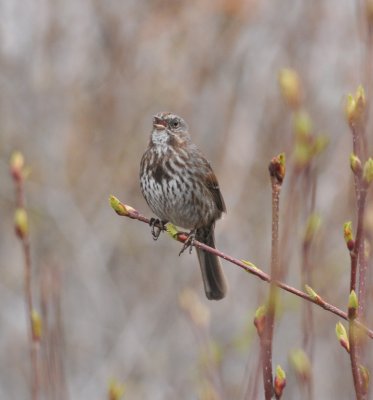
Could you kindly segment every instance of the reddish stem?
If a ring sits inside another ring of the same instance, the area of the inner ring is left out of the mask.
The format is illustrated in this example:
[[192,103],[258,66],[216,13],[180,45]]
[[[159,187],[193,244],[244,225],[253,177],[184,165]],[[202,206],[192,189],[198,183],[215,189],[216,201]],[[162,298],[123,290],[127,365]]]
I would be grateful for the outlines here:
[[[31,257],[29,237],[27,233],[20,238],[24,256],[24,285],[26,308],[27,316],[29,327],[30,354],[31,370],[32,399],[35,400],[39,399],[40,381],[40,372],[38,356],[39,348],[39,343],[37,338],[34,338],[33,331],[32,313],[34,308],[33,305],[32,288],[31,277],[32,279],[31,270]],[[23,185],[24,181],[21,177],[15,180],[16,190],[16,204],[17,208],[24,208],[25,201]]]
[[365,398],[363,391],[362,381],[361,376],[359,369],[359,351],[358,338],[358,334],[354,320],[349,320],[349,331],[350,353],[350,359],[354,385],[356,397],[357,400],[364,400]]
[[[193,243],[194,246],[216,255],[221,258],[229,262],[238,266],[247,272],[255,276],[268,283],[273,282],[276,286],[305,300],[317,305],[322,308],[336,315],[345,320],[348,320],[347,313],[335,306],[327,302],[319,296],[315,297],[312,297],[304,292],[278,280],[273,280],[271,276],[256,268],[248,265],[236,258],[222,252],[215,248],[210,247],[203,243],[196,240]],[[150,219],[144,216],[134,209],[127,210],[127,215],[119,214],[117,215],[124,216],[149,224]],[[356,319],[355,323],[369,338],[373,339],[373,331],[361,322]],[[183,243],[184,243],[188,236],[188,233],[180,233],[175,239]],[[160,224],[156,224],[157,227],[162,230],[167,230]],[[125,205],[121,203],[121,205],[125,207]]]
[[[272,350],[274,326],[275,315],[277,300],[277,288],[273,280],[271,282],[268,303],[265,321],[265,327],[263,336],[261,339],[262,354],[263,374],[263,381],[266,400],[270,400],[273,395],[273,383],[272,360]],[[277,280],[279,274],[279,260],[278,253],[279,231],[279,204],[281,185],[273,175],[271,180],[272,184],[272,232],[271,255],[271,276]]]

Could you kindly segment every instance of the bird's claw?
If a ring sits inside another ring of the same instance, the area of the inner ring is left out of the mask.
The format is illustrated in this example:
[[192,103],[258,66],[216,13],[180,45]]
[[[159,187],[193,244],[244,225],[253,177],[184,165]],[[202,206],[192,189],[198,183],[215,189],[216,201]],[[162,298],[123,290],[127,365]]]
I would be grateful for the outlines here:
[[195,236],[195,230],[192,230],[188,235],[186,240],[185,241],[181,250],[179,253],[179,256],[187,249],[189,248],[189,254],[193,253],[192,252],[192,247],[194,246]]
[[149,226],[151,227],[151,232],[152,236],[155,241],[159,238],[160,234],[164,228],[165,224],[164,222],[156,218],[151,218],[149,222]]

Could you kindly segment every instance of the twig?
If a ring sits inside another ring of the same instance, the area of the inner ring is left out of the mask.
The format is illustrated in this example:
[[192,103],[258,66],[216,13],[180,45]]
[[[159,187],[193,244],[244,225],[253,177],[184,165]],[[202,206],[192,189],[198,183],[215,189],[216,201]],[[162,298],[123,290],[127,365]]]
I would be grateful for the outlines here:
[[[272,195],[272,219],[271,252],[271,276],[277,281],[279,274],[279,259],[278,255],[279,233],[279,205],[281,188],[285,173],[285,157],[283,153],[272,159],[269,166],[269,170],[271,179]],[[262,356],[263,380],[265,396],[265,400],[270,400],[273,395],[273,383],[272,360],[272,349],[274,324],[277,300],[277,289],[274,279],[270,284],[269,295],[265,319],[265,328],[263,333],[260,337]]]
[[354,177],[354,186],[356,198],[358,224],[357,229],[356,240],[351,261],[351,290],[355,290],[356,284],[356,277],[358,274],[359,312],[360,317],[364,320],[366,312],[366,277],[368,268],[365,255],[365,243],[364,220],[367,186],[362,173],[362,165],[364,165],[364,170],[367,164],[366,145],[364,138],[365,134],[367,113],[367,103],[363,87],[359,86],[356,92],[355,96],[350,95],[346,111],[347,119],[352,135],[353,154],[350,159]]
[[[196,240],[193,240],[193,245],[205,251],[215,255],[231,263],[236,265],[242,269],[268,283],[273,282],[278,287],[318,306],[336,315],[345,320],[348,319],[347,313],[335,306],[327,302],[322,298],[320,296],[310,295],[283,282],[276,280],[272,280],[271,276],[267,274],[247,261],[243,261],[222,252],[215,248],[210,247],[203,243]],[[130,206],[120,202],[115,196],[110,196],[110,202],[112,207],[118,215],[123,216],[149,224],[150,223],[150,219],[146,217]],[[361,322],[356,319],[355,323],[369,338],[373,339],[373,331]],[[188,238],[188,233],[180,232],[172,237],[183,244]],[[166,228],[161,224],[154,225],[161,230],[166,232]]]
[[[365,188],[363,187],[363,183],[359,182],[360,189],[359,190],[359,197],[357,203],[358,214],[357,229],[356,236],[355,247],[353,251],[355,255],[354,260],[356,264],[356,259],[358,259],[359,281],[359,314],[364,320],[366,311],[366,285],[367,265],[365,253],[365,246],[364,221],[366,198],[367,193]],[[354,266],[355,272],[355,277],[354,288],[350,290],[356,290],[356,265]]]
[[[353,312],[353,316],[350,315],[352,309],[349,303],[349,326],[350,359],[356,398],[361,400],[366,398],[362,377],[359,369],[362,355],[362,345],[361,338],[358,334],[355,319],[359,316],[363,322],[366,316],[367,309],[366,304],[367,297],[366,284],[368,267],[365,252],[365,242],[364,219],[367,190],[372,179],[372,163],[370,159],[367,162],[367,146],[365,134],[366,124],[366,101],[364,89],[360,86],[357,90],[355,96],[350,95],[347,110],[347,118],[352,135],[353,153],[350,158],[350,163],[354,178],[354,186],[356,199],[357,217],[357,224],[356,241],[350,240],[346,242],[350,252],[351,265],[350,286],[350,299],[356,295],[356,288],[358,280],[358,307],[356,299],[356,308]],[[348,224],[347,229],[351,230]],[[351,231],[349,236],[352,237]]]
[[24,184],[23,156],[16,151],[12,156],[10,163],[10,171],[15,184],[16,200],[16,219],[15,223],[16,233],[21,242],[24,258],[24,288],[27,316],[29,327],[30,355],[31,367],[32,395],[32,399],[35,400],[39,399],[40,383],[39,348],[39,342],[40,338],[35,329],[36,323],[40,324],[40,319],[37,323],[34,319],[34,310],[32,293],[31,274],[31,258],[27,219],[27,215],[24,209],[25,205]]
[[[361,174],[354,174],[355,182],[357,210],[357,227],[356,238],[353,249],[350,253],[351,261],[350,293],[356,293],[357,270],[359,278],[358,298],[360,299],[358,309],[355,314],[358,315],[364,320],[366,311],[366,286],[367,264],[365,254],[365,249],[364,220],[366,197],[367,193]],[[354,319],[350,318],[349,324],[350,359],[354,385],[357,400],[362,400],[366,398],[364,394],[362,378],[359,369],[362,349],[360,340]]]
[[362,391],[362,381],[359,369],[359,365],[358,361],[360,357],[359,352],[358,337],[358,333],[356,330],[356,325],[354,321],[349,321],[349,332],[350,354],[350,359],[354,385],[356,397],[357,400],[364,400],[364,395]]
[[355,291],[351,291],[349,298],[348,310],[349,324],[349,337],[350,357],[352,373],[356,397],[357,400],[366,400],[366,393],[364,393],[362,377],[359,370],[360,364],[359,362],[360,358],[360,341],[358,329],[355,324],[355,320],[358,314],[358,300]]

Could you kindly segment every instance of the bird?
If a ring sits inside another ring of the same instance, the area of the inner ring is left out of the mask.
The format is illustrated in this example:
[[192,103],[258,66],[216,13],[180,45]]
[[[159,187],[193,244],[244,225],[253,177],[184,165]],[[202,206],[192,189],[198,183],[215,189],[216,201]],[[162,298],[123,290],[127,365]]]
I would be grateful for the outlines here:
[[[214,235],[215,223],[226,211],[225,203],[216,177],[209,162],[198,148],[192,141],[188,126],[184,119],[172,112],[161,112],[154,115],[148,147],[142,157],[140,165],[140,185],[142,193],[148,205],[157,218],[152,220],[154,229],[154,221],[164,224],[169,222],[176,226],[190,231],[188,239],[195,239],[215,249],[215,239]],[[215,255],[196,247],[197,255],[201,270],[206,297],[211,300],[218,300],[224,298],[227,292],[227,282],[219,258]]]

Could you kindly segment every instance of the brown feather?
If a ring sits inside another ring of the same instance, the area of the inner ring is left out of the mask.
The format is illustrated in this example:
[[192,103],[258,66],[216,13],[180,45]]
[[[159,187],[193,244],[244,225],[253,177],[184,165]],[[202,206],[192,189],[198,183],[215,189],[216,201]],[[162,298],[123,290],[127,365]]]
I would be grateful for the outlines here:
[[206,185],[212,194],[216,204],[219,210],[223,212],[226,212],[226,208],[224,200],[220,190],[218,182],[216,177],[214,173],[212,171],[202,177],[205,179]]

